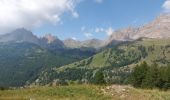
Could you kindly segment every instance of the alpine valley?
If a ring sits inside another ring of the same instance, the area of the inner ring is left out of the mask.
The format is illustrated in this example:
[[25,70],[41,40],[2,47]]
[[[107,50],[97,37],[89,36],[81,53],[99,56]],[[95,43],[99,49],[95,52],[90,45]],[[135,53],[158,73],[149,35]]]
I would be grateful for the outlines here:
[[129,74],[131,73],[133,68],[138,64],[145,61],[150,65],[156,63],[162,66],[170,64],[170,14],[164,14],[157,17],[156,19],[149,23],[139,27],[130,27],[118,30],[117,30],[110,36],[104,40],[93,39],[82,41],[78,41],[70,38],[65,40],[61,40],[55,36],[48,34],[42,37],[35,36],[32,32],[25,29],[24,28],[18,29],[0,36],[0,86],[5,87],[17,87],[29,85],[47,85],[68,84],[72,82],[81,83],[93,83],[96,72],[101,71],[104,73],[104,78],[107,84],[117,83],[122,84],[127,83]]

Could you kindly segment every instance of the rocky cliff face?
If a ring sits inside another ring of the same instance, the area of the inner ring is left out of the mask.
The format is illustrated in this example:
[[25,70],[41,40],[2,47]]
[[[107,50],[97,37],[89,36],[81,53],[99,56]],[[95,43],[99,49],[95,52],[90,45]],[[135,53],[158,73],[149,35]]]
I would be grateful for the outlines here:
[[170,14],[164,14],[159,16],[155,19],[155,20],[147,24],[137,28],[130,27],[116,31],[110,36],[108,40],[104,41],[107,43],[109,43],[116,40],[119,41],[128,41],[135,40],[139,38],[145,37],[146,38],[170,38]]

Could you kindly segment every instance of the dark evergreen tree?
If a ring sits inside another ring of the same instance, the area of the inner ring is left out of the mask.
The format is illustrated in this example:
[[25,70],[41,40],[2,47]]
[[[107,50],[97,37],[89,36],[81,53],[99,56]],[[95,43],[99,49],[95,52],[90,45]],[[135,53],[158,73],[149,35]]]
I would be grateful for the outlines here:
[[147,72],[145,76],[145,78],[142,83],[141,87],[146,88],[153,88],[158,87],[160,81],[160,77],[158,65],[156,64],[155,64],[151,66],[147,69]]
[[133,72],[132,73],[131,77],[132,85],[135,87],[141,87],[142,83],[144,80],[147,73],[148,66],[146,62],[143,62],[142,64],[138,66],[138,65],[135,67]]
[[103,72],[99,70],[100,71],[98,71],[95,73],[93,83],[96,84],[105,84],[104,76]]
[[164,71],[163,75],[164,83],[163,88],[166,89],[170,89],[170,65],[168,66],[167,67]]

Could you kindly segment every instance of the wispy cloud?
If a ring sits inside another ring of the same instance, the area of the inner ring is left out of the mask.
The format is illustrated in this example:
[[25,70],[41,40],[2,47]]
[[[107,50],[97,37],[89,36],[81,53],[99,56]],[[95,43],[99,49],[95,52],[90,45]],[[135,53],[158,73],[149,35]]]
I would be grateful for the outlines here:
[[45,23],[51,23],[55,24],[61,21],[61,17],[63,14],[63,13],[67,12],[71,13],[72,16],[76,18],[80,16],[79,15],[75,10],[75,7],[78,2],[78,0],[48,0],[48,3],[47,0],[0,0],[0,31],[1,33],[21,27],[30,28],[37,26],[39,26]]

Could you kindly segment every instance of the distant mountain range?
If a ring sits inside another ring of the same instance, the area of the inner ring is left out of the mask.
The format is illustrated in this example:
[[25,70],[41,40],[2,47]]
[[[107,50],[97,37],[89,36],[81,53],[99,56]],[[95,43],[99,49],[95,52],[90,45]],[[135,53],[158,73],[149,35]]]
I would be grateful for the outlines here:
[[137,27],[130,27],[118,30],[114,32],[113,33],[111,36],[104,40],[103,41],[98,39],[93,39],[82,41],[75,40],[70,38],[70,39],[63,40],[63,41],[58,38],[57,36],[53,36],[50,34],[48,34],[40,38],[39,38],[32,33],[32,32],[27,30],[23,28],[19,29],[17,29],[9,33],[2,35],[0,35],[0,42],[26,42],[38,44],[42,46],[52,45],[61,48],[79,48],[83,47],[92,48],[96,48],[96,49],[107,46],[107,45],[116,44],[123,41],[132,41],[141,38],[145,37],[146,38],[170,38],[170,14],[164,14],[159,16],[155,19],[155,20],[143,26]]
[[71,39],[61,40],[56,36],[50,35],[52,34],[46,34],[45,36],[38,38],[40,37],[35,36],[32,32],[27,30],[23,28],[19,29],[17,29],[9,33],[3,34],[5,35],[0,35],[0,43],[18,43],[25,42],[37,44],[43,47],[54,46],[60,48],[84,48],[82,47],[91,48],[99,48],[101,46],[102,42],[101,40],[95,39],[88,40],[84,41],[79,41]]

